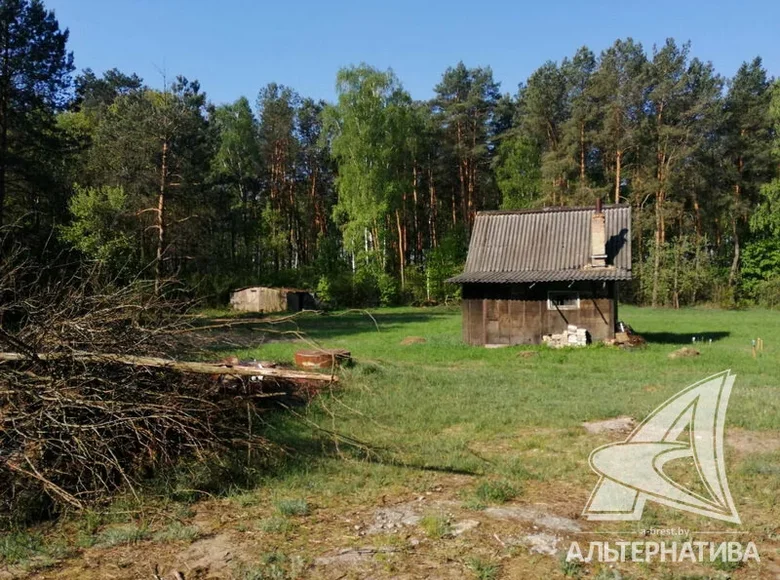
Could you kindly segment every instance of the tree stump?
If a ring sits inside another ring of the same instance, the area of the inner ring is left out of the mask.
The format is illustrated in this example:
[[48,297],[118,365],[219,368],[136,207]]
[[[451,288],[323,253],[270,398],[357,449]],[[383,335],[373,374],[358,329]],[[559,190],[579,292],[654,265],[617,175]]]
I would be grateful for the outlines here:
[[294,358],[297,366],[303,368],[310,368],[329,369],[351,362],[351,355],[350,351],[339,349],[320,349],[318,350],[307,350],[297,351]]

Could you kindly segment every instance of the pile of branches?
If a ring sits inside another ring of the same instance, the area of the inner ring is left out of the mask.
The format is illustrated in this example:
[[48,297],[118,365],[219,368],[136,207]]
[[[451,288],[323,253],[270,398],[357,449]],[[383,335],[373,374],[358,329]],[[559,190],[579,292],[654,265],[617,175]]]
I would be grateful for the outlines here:
[[269,449],[270,443],[252,433],[252,418],[268,407],[268,391],[285,389],[282,379],[258,381],[238,376],[231,379],[164,366],[127,362],[127,356],[171,359],[194,347],[185,306],[154,291],[154,287],[139,280],[121,284],[103,279],[99,270],[68,266],[41,267],[13,252],[0,259],[0,458],[0,519],[9,518],[33,498],[45,498],[48,511],[69,507],[81,508],[121,488],[133,487],[144,478],[185,457],[198,457],[226,448]]

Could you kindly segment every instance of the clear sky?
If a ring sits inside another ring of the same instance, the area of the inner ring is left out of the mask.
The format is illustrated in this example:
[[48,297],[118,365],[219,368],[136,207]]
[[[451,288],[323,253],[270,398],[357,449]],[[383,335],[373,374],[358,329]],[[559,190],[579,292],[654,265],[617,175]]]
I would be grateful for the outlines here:
[[270,81],[288,85],[304,96],[333,100],[335,75],[340,66],[364,62],[383,69],[392,67],[414,99],[429,98],[445,69],[462,60],[469,66],[490,65],[504,92],[511,92],[546,60],[560,60],[585,44],[598,53],[618,38],[633,37],[649,50],[669,37],[692,42],[692,55],[713,63],[718,73],[731,77],[742,62],[760,54],[771,76],[780,75],[780,0],[657,0],[653,2],[590,0],[495,0],[491,2],[456,0],[396,0],[392,2],[283,0],[43,0],[56,14],[61,26],[71,29],[70,45],[78,69],[90,67],[99,73],[112,67],[139,74],[151,86],[162,86],[163,70],[170,79],[179,74],[198,80],[211,99],[218,103],[231,101],[243,95],[254,101],[259,89]]

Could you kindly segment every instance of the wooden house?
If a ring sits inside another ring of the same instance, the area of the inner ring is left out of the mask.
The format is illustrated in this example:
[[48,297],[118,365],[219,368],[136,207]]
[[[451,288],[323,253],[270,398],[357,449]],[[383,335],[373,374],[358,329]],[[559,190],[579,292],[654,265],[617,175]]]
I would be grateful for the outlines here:
[[620,205],[601,207],[600,203],[594,208],[559,208],[538,210],[479,212],[475,219],[464,273],[449,280],[462,285],[463,341],[473,345],[509,345],[541,343],[544,336],[561,333],[571,325],[586,329],[592,341],[614,338],[617,315],[619,282],[631,279],[631,208]]

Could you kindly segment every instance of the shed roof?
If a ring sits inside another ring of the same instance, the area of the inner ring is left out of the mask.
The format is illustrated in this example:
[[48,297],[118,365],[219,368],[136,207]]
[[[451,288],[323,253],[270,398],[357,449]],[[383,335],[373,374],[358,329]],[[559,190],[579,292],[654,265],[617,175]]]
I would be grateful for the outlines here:
[[591,222],[596,208],[549,208],[537,210],[479,212],[475,219],[464,273],[449,280],[454,283],[521,283],[584,280],[627,280],[631,278],[631,208],[624,205],[613,205],[602,208],[605,214],[607,267],[591,267]]

